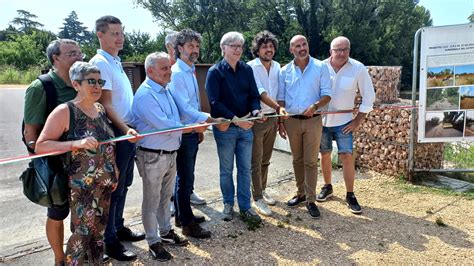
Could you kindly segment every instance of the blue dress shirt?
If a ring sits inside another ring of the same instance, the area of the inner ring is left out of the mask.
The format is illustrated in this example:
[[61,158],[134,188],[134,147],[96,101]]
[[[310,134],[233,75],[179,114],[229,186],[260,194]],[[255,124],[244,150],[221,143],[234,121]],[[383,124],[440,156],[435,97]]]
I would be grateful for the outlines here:
[[176,63],[172,66],[172,73],[170,86],[170,90],[178,108],[182,124],[191,124],[203,122],[208,119],[208,115],[200,111],[200,106],[199,89],[195,74],[195,65],[190,66],[180,59],[178,59]]
[[260,96],[256,84],[252,69],[244,61],[238,61],[235,72],[230,65],[223,59],[209,69],[206,81],[206,88],[211,109],[211,117],[221,117],[231,119],[235,116],[242,117],[255,110],[260,110]]
[[[144,133],[172,127],[178,127],[182,126],[179,115],[178,109],[170,92],[167,88],[160,85],[147,77],[137,90],[133,100],[132,111],[134,119],[133,123],[138,132]],[[182,131],[176,131],[167,133],[148,136],[138,141],[138,146],[153,149],[159,149],[169,151],[177,150],[180,146]]]
[[327,66],[321,61],[311,57],[308,64],[302,73],[300,68],[294,64],[294,60],[288,64],[281,68],[279,78],[279,86],[278,101],[284,101],[286,111],[291,114],[301,114],[308,108],[323,96],[331,96],[331,84],[330,75]]

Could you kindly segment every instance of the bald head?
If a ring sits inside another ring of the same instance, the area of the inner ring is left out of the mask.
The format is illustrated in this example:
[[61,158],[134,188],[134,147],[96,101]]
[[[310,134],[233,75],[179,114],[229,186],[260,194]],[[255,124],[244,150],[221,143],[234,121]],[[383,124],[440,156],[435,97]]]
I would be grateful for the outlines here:
[[290,47],[294,46],[295,43],[300,40],[305,40],[303,41],[307,42],[307,40],[305,36],[301,35],[295,35],[290,41]]
[[350,48],[350,41],[347,37],[341,36],[337,36],[339,37],[334,38],[331,43],[331,49],[334,49],[339,46],[343,46],[349,48]]

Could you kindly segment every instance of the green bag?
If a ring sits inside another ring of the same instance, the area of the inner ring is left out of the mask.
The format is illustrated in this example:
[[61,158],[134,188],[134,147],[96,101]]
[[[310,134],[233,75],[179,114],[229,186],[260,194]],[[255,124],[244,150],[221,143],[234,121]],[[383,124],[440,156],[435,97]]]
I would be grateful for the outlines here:
[[47,207],[55,207],[63,205],[68,201],[69,194],[68,177],[65,170],[64,171],[63,163],[58,156],[51,156],[47,157],[35,158],[29,163],[28,167],[21,175],[19,179],[23,182],[23,193],[31,202]]

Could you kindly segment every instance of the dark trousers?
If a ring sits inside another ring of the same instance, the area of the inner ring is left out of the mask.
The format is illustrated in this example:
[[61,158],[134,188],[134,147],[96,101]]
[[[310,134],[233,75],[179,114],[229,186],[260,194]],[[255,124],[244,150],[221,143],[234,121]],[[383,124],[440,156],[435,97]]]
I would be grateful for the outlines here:
[[[112,244],[118,241],[116,234],[116,232],[124,227],[124,222],[123,215],[128,187],[132,185],[134,168],[135,148],[135,144],[127,141],[116,142],[116,164],[120,173],[116,190],[112,194],[110,204],[109,217],[104,236],[104,242],[107,244]],[[114,127],[115,136],[119,136],[124,135],[118,129]]]
[[194,217],[191,206],[190,199],[190,195],[192,194],[195,176],[194,174],[195,166],[199,143],[199,137],[197,133],[190,134],[183,134],[181,145],[177,153],[177,177],[175,189],[175,200],[176,214],[183,226],[189,225],[193,221]]

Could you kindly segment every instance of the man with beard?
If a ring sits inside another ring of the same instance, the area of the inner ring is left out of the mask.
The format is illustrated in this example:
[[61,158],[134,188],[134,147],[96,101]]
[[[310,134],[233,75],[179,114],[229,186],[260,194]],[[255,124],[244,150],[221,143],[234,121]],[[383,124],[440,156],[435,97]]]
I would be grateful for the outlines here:
[[362,96],[362,102],[359,108],[358,114],[353,118],[352,113],[342,114],[328,114],[323,116],[323,130],[320,149],[321,153],[321,164],[322,172],[325,184],[322,189],[316,200],[320,202],[326,201],[333,193],[331,182],[331,161],[332,141],[335,140],[338,148],[338,153],[343,165],[343,176],[346,188],[346,201],[351,212],[357,214],[361,214],[362,210],[354,194],[354,188],[355,170],[352,152],[353,146],[353,132],[357,131],[366,116],[373,108],[373,103],[375,99],[375,93],[371,79],[365,66],[360,62],[349,57],[350,49],[350,41],[346,37],[340,36],[331,41],[330,57],[324,61],[327,65],[330,73],[333,86],[332,93],[333,98],[328,106],[328,111],[333,111],[353,109],[357,88]]
[[[176,62],[172,67],[171,86],[171,92],[178,108],[180,115],[181,123],[185,125],[205,122],[209,123],[218,121],[205,113],[201,112],[199,92],[199,88],[195,74],[195,63],[198,59],[201,39],[201,35],[193,30],[185,29],[176,34],[175,45],[175,52]],[[188,133],[183,133],[180,148],[178,149],[176,161],[177,165],[177,176],[174,202],[176,207],[175,220],[176,227],[182,227],[182,231],[184,235],[199,238],[210,238],[211,232],[201,227],[200,223],[205,222],[205,217],[194,215],[190,204],[190,198],[192,193],[195,178],[194,174],[196,158],[198,150],[198,146],[203,140],[204,134],[193,131]]]
[[[251,52],[256,58],[247,64],[252,68],[261,99],[261,108],[263,115],[287,114],[284,107],[279,106],[276,100],[278,92],[278,77],[280,69],[280,64],[272,60],[278,47],[278,41],[273,33],[266,31],[262,31],[257,34],[252,42]],[[261,122],[255,123],[252,129],[254,134],[252,150],[251,173],[252,171],[252,193],[256,210],[261,214],[269,216],[272,212],[267,205],[275,205],[276,202],[265,190],[267,183],[268,168],[269,166],[277,131],[277,123],[278,119],[275,117],[270,117]]]
[[322,123],[321,116],[315,113],[318,109],[326,105],[331,100],[331,83],[329,73],[326,65],[322,62],[310,56],[308,52],[309,47],[306,38],[301,35],[295,35],[290,42],[290,51],[294,56],[294,60],[281,69],[279,79],[279,87],[278,100],[280,105],[285,106],[287,111],[291,114],[295,114],[284,122],[280,122],[279,132],[281,136],[285,138],[287,132],[293,159],[293,164],[297,189],[297,194],[287,202],[288,206],[293,207],[305,201],[307,210],[312,218],[320,218],[320,213],[315,203],[316,197],[317,167],[317,163],[322,130]]

